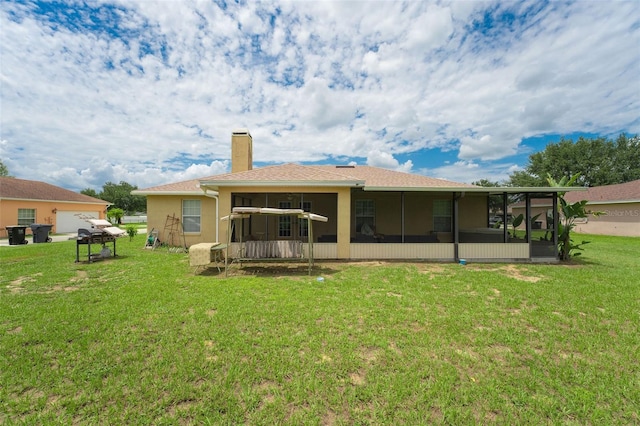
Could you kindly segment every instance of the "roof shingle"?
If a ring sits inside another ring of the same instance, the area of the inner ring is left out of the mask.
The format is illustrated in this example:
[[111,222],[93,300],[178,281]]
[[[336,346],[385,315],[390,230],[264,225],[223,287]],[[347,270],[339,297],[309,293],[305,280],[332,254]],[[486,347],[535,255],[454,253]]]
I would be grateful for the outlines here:
[[625,183],[588,188],[586,192],[568,192],[564,198],[569,202],[573,203],[582,200],[586,200],[593,203],[599,202],[632,201],[636,201],[640,202],[640,180],[630,181]]
[[473,185],[433,178],[421,175],[399,172],[371,166],[302,165],[290,163],[280,165],[268,166],[240,172],[223,174],[148,188],[138,191],[145,194],[190,191],[196,191],[199,187],[201,182],[222,186],[227,182],[244,182],[248,184],[256,182],[269,182],[286,184],[293,183],[301,184],[323,182],[332,183],[364,183],[364,187],[395,188],[423,188],[476,187]]
[[5,199],[12,199],[35,200],[58,201],[99,204],[110,204],[109,202],[79,193],[74,192],[54,185],[39,181],[28,180],[6,177],[0,177],[0,198]]

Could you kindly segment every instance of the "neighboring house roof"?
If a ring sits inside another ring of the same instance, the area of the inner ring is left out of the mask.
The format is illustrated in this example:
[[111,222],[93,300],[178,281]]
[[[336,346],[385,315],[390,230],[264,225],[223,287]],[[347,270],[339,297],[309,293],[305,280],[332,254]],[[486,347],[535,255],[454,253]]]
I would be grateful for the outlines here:
[[0,199],[51,201],[80,203],[110,205],[110,202],[75,192],[50,184],[44,182],[6,177],[0,177]]
[[634,202],[640,202],[640,180],[630,181],[625,183],[588,188],[585,192],[577,193],[566,193],[565,200],[572,203],[583,200],[587,200],[591,204],[600,204]]

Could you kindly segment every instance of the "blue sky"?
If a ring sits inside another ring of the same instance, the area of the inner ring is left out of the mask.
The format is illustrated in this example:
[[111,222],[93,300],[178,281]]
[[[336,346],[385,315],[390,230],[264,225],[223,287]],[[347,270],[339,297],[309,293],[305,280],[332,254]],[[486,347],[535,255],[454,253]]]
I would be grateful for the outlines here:
[[234,128],[249,128],[254,140],[254,165],[288,162],[307,164],[364,164],[465,182],[486,178],[498,181],[527,164],[528,155],[563,137],[576,138],[580,135],[614,137],[621,133],[640,134],[640,2],[634,1],[464,1],[412,2],[368,1],[286,2],[166,1],[18,2],[0,1],[0,158],[15,177],[45,181],[74,190],[100,188],[106,181],[125,181],[142,188],[230,171],[230,137]]

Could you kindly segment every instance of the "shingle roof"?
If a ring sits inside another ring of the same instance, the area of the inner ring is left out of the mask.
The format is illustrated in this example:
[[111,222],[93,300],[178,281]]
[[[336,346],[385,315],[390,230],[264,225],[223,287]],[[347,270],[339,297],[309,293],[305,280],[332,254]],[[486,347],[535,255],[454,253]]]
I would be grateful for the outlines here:
[[348,166],[314,165],[305,166],[291,163],[281,165],[265,167],[242,172],[224,174],[200,180],[222,185],[226,182],[276,182],[289,183],[293,182],[302,183],[308,182],[363,183],[365,187],[414,188],[474,187],[473,185],[433,178],[421,175],[399,172],[371,166]]
[[586,200],[592,203],[597,203],[629,201],[633,201],[640,202],[640,180],[637,180],[625,183],[588,188],[588,190],[584,192],[570,192],[565,195],[565,200],[572,203],[582,200]]
[[391,188],[439,188],[462,187],[476,187],[473,185],[433,178],[421,175],[399,172],[376,167],[364,166],[302,165],[290,163],[280,165],[268,166],[241,172],[223,174],[148,188],[136,191],[141,194],[183,192],[199,192],[200,181],[212,185],[223,186],[227,183],[248,183],[267,182],[287,185],[293,183],[301,185],[323,182],[329,184],[335,183],[356,185],[368,187]]
[[200,193],[204,194],[200,187],[200,181],[204,179],[204,180],[214,178],[214,176],[206,178],[193,179],[189,180],[171,183],[139,190],[132,191],[132,193],[137,194],[158,193]]
[[201,181],[230,182],[280,182],[284,183],[293,182],[310,182],[327,181],[331,182],[358,181],[362,180],[352,176],[316,166],[307,166],[291,163],[269,166],[245,171],[214,176],[209,179],[201,179]]
[[332,170],[345,176],[349,176],[353,179],[364,180],[366,187],[387,187],[400,188],[404,187],[408,188],[417,187],[423,188],[432,187],[436,188],[441,187],[476,187],[473,185],[440,179],[421,175],[399,172],[381,168],[369,166],[310,166],[324,170]]
[[52,201],[59,201],[98,204],[111,204],[107,201],[74,192],[60,187],[39,181],[28,180],[6,177],[0,177],[0,199],[7,199],[35,200]]

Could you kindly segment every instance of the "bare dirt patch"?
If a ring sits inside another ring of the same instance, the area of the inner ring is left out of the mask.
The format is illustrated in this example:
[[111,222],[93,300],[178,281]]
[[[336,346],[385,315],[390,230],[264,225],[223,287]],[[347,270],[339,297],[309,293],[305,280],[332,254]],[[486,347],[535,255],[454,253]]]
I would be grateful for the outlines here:
[[368,363],[372,363],[376,361],[380,352],[380,348],[376,347],[363,347],[365,348],[361,348],[361,358],[367,362]]
[[[467,266],[468,269],[476,271],[491,272],[497,272],[505,276],[516,279],[516,280],[534,283],[538,282],[543,279],[543,277],[531,275],[528,275],[528,271],[520,266],[513,264],[506,265],[495,267],[486,267],[486,265],[481,265]],[[500,296],[500,291],[496,289],[493,290],[496,296]]]
[[360,386],[365,384],[366,378],[366,377],[365,373],[361,370],[360,371],[351,373],[349,375],[351,383],[356,386]]

